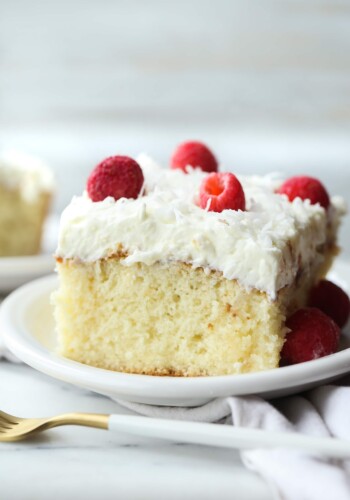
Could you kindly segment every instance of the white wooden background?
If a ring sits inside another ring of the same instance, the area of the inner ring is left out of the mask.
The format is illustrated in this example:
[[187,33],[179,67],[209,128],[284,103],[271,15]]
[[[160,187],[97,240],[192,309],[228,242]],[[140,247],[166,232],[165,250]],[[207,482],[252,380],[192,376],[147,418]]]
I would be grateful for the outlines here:
[[[55,207],[60,210],[74,192],[81,192],[87,172],[103,157],[116,152],[135,154],[145,149],[165,163],[177,141],[189,138],[200,138],[209,143],[227,168],[240,172],[266,172],[270,170],[283,170],[288,174],[303,172],[320,176],[333,193],[339,192],[350,199],[350,0],[178,0],[173,2],[157,0],[0,0],[0,147],[16,146],[44,156],[56,170],[60,188]],[[350,256],[350,225],[346,224],[342,238]]]

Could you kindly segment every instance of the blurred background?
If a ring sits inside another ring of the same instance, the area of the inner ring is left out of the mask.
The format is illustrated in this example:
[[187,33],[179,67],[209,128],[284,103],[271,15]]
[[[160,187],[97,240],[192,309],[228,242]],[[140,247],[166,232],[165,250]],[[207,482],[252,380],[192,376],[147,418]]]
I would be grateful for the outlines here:
[[[200,139],[211,147],[225,168],[240,173],[266,173],[270,171],[283,171],[287,175],[305,173],[321,178],[331,193],[350,197],[350,0],[179,0],[172,2],[157,0],[59,0],[0,0],[0,148],[14,147],[43,157],[56,170],[59,186],[55,209],[59,212],[73,195],[82,191],[88,173],[103,157],[117,153],[135,155],[142,151],[147,152],[165,165],[178,142],[188,139]],[[350,257],[350,225],[348,221],[344,226],[341,239],[347,253]]]

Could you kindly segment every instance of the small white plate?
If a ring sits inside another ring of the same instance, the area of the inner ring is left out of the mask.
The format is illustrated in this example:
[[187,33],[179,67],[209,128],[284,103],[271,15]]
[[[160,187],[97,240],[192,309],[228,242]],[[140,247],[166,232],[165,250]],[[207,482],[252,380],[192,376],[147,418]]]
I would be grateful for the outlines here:
[[[344,332],[340,351],[332,355],[306,363],[255,373],[229,376],[176,378],[119,373],[92,367],[61,357],[55,353],[56,339],[52,309],[50,302],[50,294],[57,286],[57,276],[49,276],[34,281],[13,292],[2,304],[0,312],[0,324],[4,340],[10,351],[27,364],[53,377],[78,386],[116,399],[158,405],[183,406],[193,406],[202,404],[216,397],[235,395],[259,394],[269,398],[296,393],[333,380],[350,371],[350,330]],[[332,279],[339,282],[338,276],[342,277],[341,284],[347,288],[350,281],[350,263],[339,262],[335,267]]]
[[0,257],[0,294],[7,293],[24,284],[34,279],[48,274],[54,271],[55,261],[53,257],[57,242],[58,226],[59,220],[57,216],[52,215],[48,217],[44,227],[43,234],[42,250],[41,254],[30,256]]

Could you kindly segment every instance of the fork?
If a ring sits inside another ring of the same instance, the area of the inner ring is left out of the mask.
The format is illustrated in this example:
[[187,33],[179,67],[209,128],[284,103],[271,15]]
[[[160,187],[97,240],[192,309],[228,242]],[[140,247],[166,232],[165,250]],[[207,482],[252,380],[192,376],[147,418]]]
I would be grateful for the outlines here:
[[142,416],[77,413],[69,413],[47,418],[19,418],[4,412],[0,410],[0,442],[6,442],[22,440],[35,434],[58,426],[73,425],[98,428],[112,431],[123,432],[139,436],[158,438],[181,442],[238,449],[257,448],[286,448],[295,449],[332,458],[350,458],[350,442],[332,438],[321,438],[308,436],[290,432],[286,433],[215,424],[152,418]]

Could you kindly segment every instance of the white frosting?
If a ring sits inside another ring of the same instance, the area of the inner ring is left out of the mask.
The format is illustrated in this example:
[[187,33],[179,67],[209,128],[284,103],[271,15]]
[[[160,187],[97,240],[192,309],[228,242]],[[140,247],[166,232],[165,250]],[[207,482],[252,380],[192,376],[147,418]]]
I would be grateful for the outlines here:
[[52,172],[41,160],[14,150],[10,150],[0,154],[0,184],[4,185],[7,189],[18,189],[25,200],[29,201],[33,201],[43,192],[52,192],[54,188],[54,177]]
[[225,210],[221,213],[209,212],[198,207],[195,201],[201,181],[207,174],[197,169],[186,174],[179,170],[162,169],[144,154],[137,158],[145,177],[145,194],[137,199],[122,199],[115,201],[112,197],[94,204],[86,194],[74,198],[62,215],[57,255],[64,258],[75,258],[89,262],[108,257],[117,251],[120,244],[128,254],[122,263],[129,266],[139,261],[150,265],[157,262],[182,261],[207,270],[219,270],[228,279],[237,279],[245,286],[267,292],[274,299],[278,290],[293,282],[300,265],[309,264],[315,257],[316,248],[326,243],[327,236],[336,226],[345,210],[343,199],[333,198],[329,218],[322,207],[296,198],[291,204],[286,197],[273,193],[281,181],[272,175],[261,177],[239,177],[244,189],[246,200],[246,211]]

